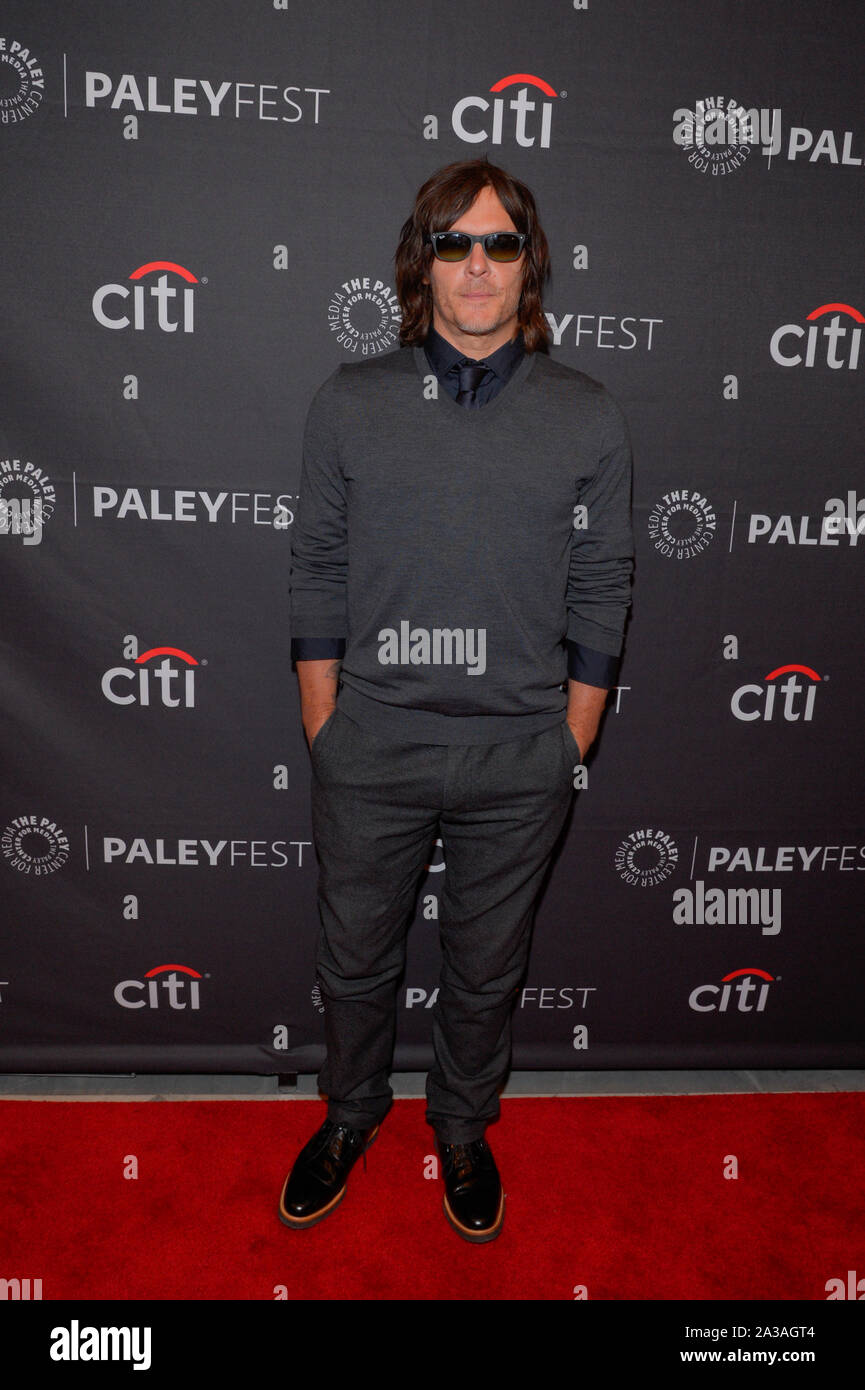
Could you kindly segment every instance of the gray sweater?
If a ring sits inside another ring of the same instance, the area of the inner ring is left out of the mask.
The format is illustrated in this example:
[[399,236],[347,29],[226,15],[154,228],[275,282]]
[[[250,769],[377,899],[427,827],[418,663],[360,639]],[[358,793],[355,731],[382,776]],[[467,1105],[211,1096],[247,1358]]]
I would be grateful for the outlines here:
[[563,720],[568,677],[605,688],[614,683],[630,596],[633,548],[630,514],[631,455],[627,427],[619,407],[601,384],[541,353],[526,354],[499,395],[480,409],[465,409],[441,389],[421,348],[402,348],[387,355],[340,366],[317,392],[307,418],[299,499],[292,531],[291,622],[293,660],[341,657],[340,709],[370,731],[394,740],[461,744],[503,741],[539,732]]

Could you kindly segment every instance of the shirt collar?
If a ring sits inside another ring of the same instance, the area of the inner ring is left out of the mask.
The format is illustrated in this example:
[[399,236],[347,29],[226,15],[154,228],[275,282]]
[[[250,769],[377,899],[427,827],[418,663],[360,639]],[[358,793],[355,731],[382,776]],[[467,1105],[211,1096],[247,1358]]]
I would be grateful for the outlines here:
[[522,330],[518,330],[516,337],[483,359],[468,358],[441,335],[430,325],[424,347],[430,365],[437,376],[442,377],[455,366],[465,360],[472,362],[481,362],[503,381],[507,381],[524,354],[525,348]]

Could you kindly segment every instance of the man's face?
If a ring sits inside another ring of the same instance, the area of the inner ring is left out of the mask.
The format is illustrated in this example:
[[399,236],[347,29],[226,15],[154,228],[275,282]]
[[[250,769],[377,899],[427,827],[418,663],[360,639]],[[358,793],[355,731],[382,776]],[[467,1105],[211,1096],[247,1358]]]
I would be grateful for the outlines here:
[[[525,249],[516,262],[496,263],[487,258],[482,244],[476,242],[469,257],[458,263],[445,263],[433,257],[425,282],[430,284],[433,303],[433,327],[464,354],[476,358],[488,356],[515,336],[518,326],[517,314],[526,264]],[[456,230],[479,235],[497,231],[518,231],[492,188],[484,186],[468,211],[449,227],[433,227],[433,231]]]

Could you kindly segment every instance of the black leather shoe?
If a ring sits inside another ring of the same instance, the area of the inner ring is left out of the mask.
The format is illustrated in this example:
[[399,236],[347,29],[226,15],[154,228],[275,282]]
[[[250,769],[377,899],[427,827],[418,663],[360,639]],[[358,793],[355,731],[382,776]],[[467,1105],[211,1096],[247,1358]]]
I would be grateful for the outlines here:
[[373,1142],[378,1132],[378,1124],[369,1130],[361,1130],[327,1119],[303,1148],[284,1184],[279,1206],[279,1216],[283,1223],[297,1229],[309,1227],[328,1216],[340,1202],[345,1194],[347,1178],[355,1162]]
[[505,1199],[498,1171],[491,1152],[483,1138],[469,1143],[454,1145],[439,1143],[445,1186],[443,1204],[446,1217],[458,1234],[468,1241],[479,1243],[493,1240],[501,1231],[504,1218]]

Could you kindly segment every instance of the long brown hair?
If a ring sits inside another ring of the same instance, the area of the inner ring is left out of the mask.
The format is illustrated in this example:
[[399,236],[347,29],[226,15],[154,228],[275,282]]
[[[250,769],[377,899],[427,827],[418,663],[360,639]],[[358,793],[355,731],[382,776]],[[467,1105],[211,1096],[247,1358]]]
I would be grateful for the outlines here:
[[527,351],[547,351],[549,327],[542,310],[542,290],[549,271],[549,248],[540,224],[533,195],[525,184],[484,159],[455,162],[435,172],[419,190],[411,216],[404,223],[395,257],[396,291],[402,312],[400,340],[403,345],[420,345],[426,337],[432,320],[432,299],[430,286],[422,282],[429,269],[433,253],[426,239],[431,231],[446,230],[468,210],[484,187],[491,186],[519,232],[527,235],[523,286],[517,314]]

